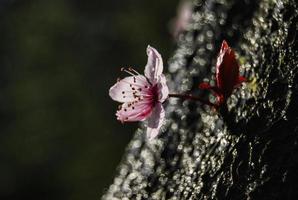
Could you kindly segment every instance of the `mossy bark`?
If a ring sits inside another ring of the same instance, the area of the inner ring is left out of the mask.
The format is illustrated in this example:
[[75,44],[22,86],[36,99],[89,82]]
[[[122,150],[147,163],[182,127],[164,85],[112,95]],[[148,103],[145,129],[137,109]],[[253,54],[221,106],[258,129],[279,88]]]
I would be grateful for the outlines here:
[[224,199],[298,199],[298,114],[298,54],[297,37],[298,6],[295,0],[276,1],[272,0],[253,1],[241,0],[215,0],[199,1],[194,1],[193,20],[188,29],[181,37],[177,48],[169,62],[168,73],[169,84],[171,91],[182,92],[192,92],[208,98],[208,92],[198,91],[198,84],[207,78],[214,81],[214,67],[220,44],[224,38],[236,52],[241,66],[241,73],[250,81],[235,91],[228,101],[228,106],[218,112],[213,109],[195,102],[170,99],[165,105],[167,113],[167,122],[160,136],[152,142],[146,140],[143,126],[138,130],[128,147],[113,183],[102,198],[108,200],[119,199]]

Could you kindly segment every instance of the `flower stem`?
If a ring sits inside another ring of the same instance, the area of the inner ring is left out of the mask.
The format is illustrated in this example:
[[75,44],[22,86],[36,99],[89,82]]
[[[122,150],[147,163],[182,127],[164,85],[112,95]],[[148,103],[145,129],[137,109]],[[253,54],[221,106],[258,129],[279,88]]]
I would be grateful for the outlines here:
[[198,101],[202,103],[210,106],[218,108],[216,107],[219,107],[215,104],[203,99],[199,97],[194,96],[190,94],[169,94],[169,97],[178,98],[180,98],[186,100],[191,100]]

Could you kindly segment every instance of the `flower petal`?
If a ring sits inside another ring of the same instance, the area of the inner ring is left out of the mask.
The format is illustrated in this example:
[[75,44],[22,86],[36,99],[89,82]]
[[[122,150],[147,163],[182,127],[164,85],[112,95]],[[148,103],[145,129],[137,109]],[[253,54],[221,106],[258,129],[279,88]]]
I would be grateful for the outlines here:
[[144,72],[145,76],[149,79],[152,84],[156,83],[158,81],[158,77],[162,74],[163,68],[163,61],[161,57],[161,56],[156,49],[148,45],[147,50],[148,59],[147,64],[145,67],[145,71]]
[[148,139],[151,140],[155,138],[157,136],[162,125],[165,117],[165,112],[163,107],[161,103],[158,103],[154,108],[151,115],[148,119],[147,136]]
[[143,101],[139,101],[139,102],[128,103],[128,102],[123,104],[121,107],[121,109],[116,112],[117,119],[123,123],[126,122],[128,122],[143,121],[149,117],[153,109],[150,102]]
[[166,78],[163,74],[159,77],[158,86],[158,90],[159,96],[158,98],[160,103],[162,103],[168,98],[169,92],[168,86],[167,86],[166,82]]
[[130,76],[123,79],[119,81],[110,88],[109,92],[109,96],[114,100],[122,103],[125,102],[131,102],[135,100],[135,96],[133,94],[134,91],[140,88],[141,88],[146,91],[146,87],[149,87],[149,84],[145,77],[141,75],[137,75],[139,76]]

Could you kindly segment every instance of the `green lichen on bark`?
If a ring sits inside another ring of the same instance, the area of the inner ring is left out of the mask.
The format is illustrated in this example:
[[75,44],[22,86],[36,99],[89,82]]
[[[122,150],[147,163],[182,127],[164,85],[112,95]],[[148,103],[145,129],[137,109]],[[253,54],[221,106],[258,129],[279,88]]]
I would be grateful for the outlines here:
[[226,39],[235,50],[242,65],[241,71],[251,81],[235,91],[229,100],[227,108],[221,109],[220,113],[198,103],[170,99],[166,106],[168,117],[167,123],[159,138],[151,142],[146,141],[143,127],[138,130],[128,147],[113,183],[106,192],[102,199],[256,199],[293,199],[298,198],[297,170],[298,164],[298,77],[297,72],[298,60],[297,31],[298,11],[297,4],[294,0],[278,1],[248,1],[208,0],[194,2],[193,21],[190,25],[188,30],[181,38],[176,51],[169,62],[169,84],[172,91],[184,92],[190,90],[201,95],[208,95],[197,90],[198,83],[207,78],[212,79],[212,71],[221,40]]

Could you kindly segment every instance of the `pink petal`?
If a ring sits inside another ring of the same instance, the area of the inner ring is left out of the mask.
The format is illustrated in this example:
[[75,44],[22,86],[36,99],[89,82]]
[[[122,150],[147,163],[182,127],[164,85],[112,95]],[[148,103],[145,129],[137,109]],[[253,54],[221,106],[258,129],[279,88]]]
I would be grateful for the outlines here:
[[169,93],[169,91],[168,87],[166,83],[166,77],[162,74],[159,79],[158,86],[158,88],[159,98],[158,98],[160,103],[164,102],[168,97]]
[[134,90],[133,92],[132,88],[136,89],[141,88],[143,89],[141,90],[146,90],[145,86],[149,87],[149,84],[144,76],[140,75],[136,76],[130,76],[123,79],[118,82],[111,87],[109,91],[109,96],[114,100],[122,103],[125,102],[131,102],[135,100],[135,98],[133,94]]
[[187,1],[183,0],[185,1],[180,1],[180,5],[178,6],[177,15],[176,19],[173,20],[174,23],[171,26],[172,31],[171,31],[175,39],[178,39],[179,34],[185,31],[187,27],[187,26],[191,20],[192,12],[192,6],[190,2],[191,1]]
[[152,111],[152,106],[151,102],[145,101],[138,101],[140,102],[132,103],[127,103],[129,102],[124,103],[121,107],[121,109],[116,112],[117,119],[122,122],[126,122],[143,121],[149,117]]
[[158,77],[162,74],[163,70],[163,62],[161,56],[156,49],[148,45],[147,50],[148,59],[147,64],[145,67],[145,71],[144,72],[145,76],[149,79],[152,84],[156,83],[158,81]]
[[148,119],[147,136],[148,139],[151,140],[155,138],[157,136],[162,125],[165,117],[165,112],[163,107],[161,103],[157,103],[153,110],[151,115]]

